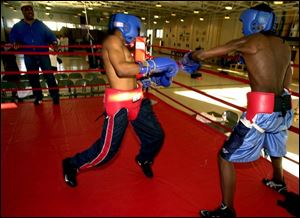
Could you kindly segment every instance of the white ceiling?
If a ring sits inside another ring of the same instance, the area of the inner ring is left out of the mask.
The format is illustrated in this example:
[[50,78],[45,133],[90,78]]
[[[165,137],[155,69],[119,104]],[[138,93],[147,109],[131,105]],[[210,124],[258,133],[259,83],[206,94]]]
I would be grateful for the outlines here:
[[[81,13],[84,8],[92,7],[94,10],[87,10],[88,15],[96,16],[105,18],[106,17],[113,13],[127,11],[131,14],[139,16],[153,19],[153,15],[159,15],[161,19],[167,19],[171,17],[171,13],[175,12],[178,18],[182,18],[193,15],[193,10],[199,10],[199,14],[194,16],[204,16],[214,14],[224,15],[239,12],[245,9],[264,2],[269,4],[275,11],[292,11],[298,14],[299,8],[299,1],[283,1],[283,4],[279,5],[275,5],[272,1],[203,1],[33,1],[34,6],[38,8],[42,11],[46,11],[45,7],[48,6],[52,7],[50,13],[76,14]],[[21,1],[3,1],[9,3],[6,6],[16,7],[17,11],[20,7]],[[232,6],[233,10],[225,10],[225,6],[229,6]],[[163,6],[159,8],[155,6],[158,2]],[[1,0],[1,5],[4,3]]]

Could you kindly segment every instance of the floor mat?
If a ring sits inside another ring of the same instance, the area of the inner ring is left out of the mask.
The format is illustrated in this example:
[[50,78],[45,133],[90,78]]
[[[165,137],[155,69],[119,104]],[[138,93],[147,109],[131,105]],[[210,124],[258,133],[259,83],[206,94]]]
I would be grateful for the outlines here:
[[[193,117],[175,109],[152,95],[148,95],[154,102],[153,108],[166,134],[164,145],[153,165],[154,175],[153,179],[146,178],[136,164],[134,159],[139,149],[139,141],[130,125],[127,130],[119,152],[113,160],[104,166],[84,171],[78,175],[78,188],[69,188],[63,181],[61,163],[62,159],[83,150],[89,146],[100,136],[103,119],[95,120],[103,111],[103,97],[72,99],[61,100],[60,106],[54,106],[51,101],[38,106],[28,103],[19,104],[17,108],[1,110],[1,216],[28,216],[32,217],[55,216],[127,216],[131,217],[158,216],[175,217],[173,216],[197,217],[200,209],[212,209],[218,205],[221,199],[217,163],[217,153],[225,139],[224,135],[197,121]],[[260,180],[265,177],[271,177],[272,172],[270,163],[262,158],[257,161],[249,164],[236,164],[237,174],[237,188],[235,202],[236,211],[239,216],[258,217],[272,216],[281,217],[290,216],[287,211],[277,205],[277,200],[284,199],[279,194],[265,187]],[[286,182],[290,191],[298,192],[299,179],[285,171]]]

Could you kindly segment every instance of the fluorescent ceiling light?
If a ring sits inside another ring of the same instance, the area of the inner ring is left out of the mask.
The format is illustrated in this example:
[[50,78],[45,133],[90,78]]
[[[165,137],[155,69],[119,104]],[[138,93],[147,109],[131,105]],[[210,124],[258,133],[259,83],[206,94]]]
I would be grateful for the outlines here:
[[158,4],[157,2],[156,7],[162,7],[162,6],[159,2]]

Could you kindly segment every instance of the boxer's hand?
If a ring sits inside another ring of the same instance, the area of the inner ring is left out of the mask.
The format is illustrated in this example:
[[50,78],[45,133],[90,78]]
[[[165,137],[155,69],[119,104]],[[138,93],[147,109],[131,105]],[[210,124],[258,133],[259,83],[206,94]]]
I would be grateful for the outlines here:
[[145,78],[140,79],[140,81],[142,84],[143,89],[149,88],[151,85],[151,79],[149,77],[145,77]]
[[180,61],[180,68],[181,70],[190,74],[194,73],[200,66],[201,68],[201,66],[200,62],[194,61],[191,56],[192,52],[187,52],[189,53],[186,53]]
[[170,87],[172,81],[172,77],[167,77],[164,75],[158,74],[154,74],[154,75],[150,77],[146,77],[141,79],[140,80],[141,83],[143,88],[149,88],[153,82],[156,86]]
[[172,77],[167,77],[166,74],[153,74],[155,75],[151,76],[151,81],[157,85],[158,86],[169,87],[171,85],[172,81]]
[[15,50],[19,49],[20,45],[19,43],[15,42],[14,44],[13,42],[13,47]]
[[140,70],[140,74],[144,75],[147,74],[158,73],[162,73],[166,75],[168,77],[174,77],[178,72],[178,66],[175,60],[172,59],[167,57],[157,57],[150,60],[148,60],[144,62],[138,62]]

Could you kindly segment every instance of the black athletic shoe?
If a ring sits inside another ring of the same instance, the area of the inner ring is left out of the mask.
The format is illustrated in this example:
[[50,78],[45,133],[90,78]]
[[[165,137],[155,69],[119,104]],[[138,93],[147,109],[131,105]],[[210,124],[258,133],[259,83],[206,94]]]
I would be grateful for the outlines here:
[[151,178],[153,177],[153,173],[151,167],[152,162],[146,161],[142,163],[138,160],[138,156],[136,156],[136,161],[141,168],[143,172],[146,177]]
[[287,188],[285,182],[281,182],[277,181],[273,178],[274,179],[270,180],[266,178],[264,178],[262,182],[267,186],[276,191],[282,194],[283,194],[287,192]]
[[193,72],[190,76],[192,77],[190,78],[195,78],[202,77],[202,74],[198,72],[194,73]]
[[60,101],[59,98],[53,98],[53,104],[55,105],[59,105]]
[[200,217],[209,217],[214,218],[212,217],[218,218],[216,217],[225,218],[235,218],[236,216],[236,214],[234,210],[232,210],[226,206],[226,205],[222,203],[220,207],[215,210],[211,211],[205,210],[201,210],[200,213]]
[[63,167],[63,173],[64,179],[67,184],[72,187],[76,187],[77,185],[76,174],[77,176],[77,168],[76,168],[70,163],[69,158],[65,158],[62,163]]
[[37,105],[35,106],[42,104],[42,100],[38,99],[35,99],[34,101],[34,105]]
[[23,98],[17,98],[18,102],[19,103],[20,103],[24,102]]

